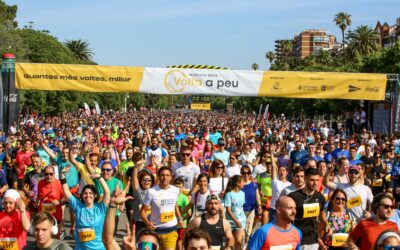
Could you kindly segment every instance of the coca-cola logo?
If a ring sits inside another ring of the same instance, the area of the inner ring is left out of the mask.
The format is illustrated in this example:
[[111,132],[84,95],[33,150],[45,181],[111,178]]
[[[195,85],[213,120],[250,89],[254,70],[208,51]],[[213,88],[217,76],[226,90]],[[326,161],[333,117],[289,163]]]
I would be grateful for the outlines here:
[[365,92],[375,93],[379,93],[379,87],[366,87],[365,90]]

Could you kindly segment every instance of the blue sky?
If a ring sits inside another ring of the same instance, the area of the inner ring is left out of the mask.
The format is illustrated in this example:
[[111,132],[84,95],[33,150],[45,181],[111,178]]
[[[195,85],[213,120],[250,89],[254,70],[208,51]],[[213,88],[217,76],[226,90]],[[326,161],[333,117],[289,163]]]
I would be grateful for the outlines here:
[[99,65],[118,65],[164,67],[169,65],[188,64],[217,65],[234,69],[251,69],[252,63],[258,63],[261,70],[269,67],[264,53],[274,49],[274,40],[291,38],[305,29],[324,29],[341,39],[341,33],[333,21],[334,15],[342,10],[352,15],[353,29],[360,25],[367,25],[374,27],[378,20],[393,25],[400,16],[400,0],[248,0],[244,1],[230,0],[147,0],[143,1],[125,0],[106,1],[100,0],[6,0],[6,4],[18,4],[18,21],[21,28],[32,20],[34,29],[47,30],[61,41],[68,39],[81,39],[89,41],[90,46],[95,54],[94,59]]

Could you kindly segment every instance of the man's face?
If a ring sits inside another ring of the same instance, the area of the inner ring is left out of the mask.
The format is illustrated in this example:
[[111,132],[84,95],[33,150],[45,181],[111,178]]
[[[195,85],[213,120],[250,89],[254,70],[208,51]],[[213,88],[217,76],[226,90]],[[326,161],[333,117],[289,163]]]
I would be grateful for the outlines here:
[[353,184],[357,182],[360,176],[360,171],[358,171],[354,169],[353,169],[349,171],[348,174],[350,183],[354,183]]
[[343,160],[342,159],[340,168],[344,173],[348,173],[349,167],[349,161],[347,160]]
[[190,150],[185,150],[181,152],[181,162],[185,164],[189,163],[190,162],[191,152]]
[[305,179],[305,183],[308,189],[316,191],[315,190],[317,189],[317,185],[320,177],[319,175],[307,175]]
[[44,174],[46,182],[51,183],[49,182],[53,181],[54,177],[54,170],[50,167],[49,167],[45,169]]
[[171,172],[168,170],[163,170],[165,171],[161,171],[158,177],[160,181],[160,185],[161,184],[164,186],[168,185],[170,182],[172,177],[171,176]]
[[158,139],[157,138],[153,138],[152,140],[151,138],[151,145],[155,147],[158,146]]
[[304,177],[304,172],[302,171],[300,172],[299,172],[294,175],[294,179],[295,185],[299,186],[303,186],[305,182]]
[[133,155],[133,151],[134,150],[130,149],[126,151],[126,155],[127,159],[131,159],[131,158]]
[[96,168],[98,166],[99,162],[99,160],[97,156],[91,156],[90,158],[89,156],[90,163],[92,168]]
[[377,210],[377,217],[380,217],[378,218],[386,220],[389,219],[391,217],[393,210],[393,204],[392,200],[388,198],[385,198],[380,201],[379,206]]
[[341,150],[345,149],[347,144],[346,141],[341,141],[340,144],[340,149],[343,149]]
[[40,244],[40,245],[44,245],[51,240],[51,227],[53,226],[51,222],[47,220],[44,221],[34,226],[34,235],[36,242]]
[[24,150],[26,150],[26,151],[31,149],[32,145],[33,144],[29,141],[26,141],[24,144]]
[[284,204],[281,205],[281,207],[277,208],[277,216],[279,216],[282,220],[283,221],[292,222],[295,220],[296,210],[296,205],[294,201],[290,199]]
[[210,215],[215,215],[219,212],[220,208],[221,205],[219,201],[215,199],[213,199],[211,200],[206,203],[206,207],[207,213],[212,214]]
[[32,162],[32,166],[33,166],[35,170],[39,169],[43,166],[40,165],[42,164],[41,159],[40,157],[33,157]]
[[355,158],[357,153],[356,149],[351,149],[350,152],[350,156],[351,158]]

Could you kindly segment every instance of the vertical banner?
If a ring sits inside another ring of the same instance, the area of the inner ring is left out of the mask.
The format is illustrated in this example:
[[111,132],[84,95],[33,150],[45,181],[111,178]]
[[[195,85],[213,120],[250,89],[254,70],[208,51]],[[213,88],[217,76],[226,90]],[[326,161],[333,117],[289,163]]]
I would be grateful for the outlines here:
[[85,112],[87,116],[90,116],[91,114],[90,108],[88,104],[86,103],[84,103]]
[[101,110],[99,105],[97,101],[94,102],[95,104],[96,113],[99,115],[101,115]]
[[[400,98],[399,94],[400,88],[400,80],[398,80],[398,82],[396,84],[394,96],[394,101],[392,105],[396,106],[395,107],[394,112],[394,131],[395,133],[399,133],[400,131]],[[400,75],[399,76],[400,78]]]
[[15,55],[11,54],[2,54],[2,71],[3,93],[3,106],[4,104],[3,113],[4,120],[3,123],[3,130],[7,133],[10,126],[14,123],[18,126],[19,112],[19,91],[16,87],[15,80]]
[[269,104],[266,104],[266,105],[263,117],[264,120],[267,120],[268,116],[269,108]]
[[258,119],[262,118],[261,117],[262,110],[263,104],[260,104],[259,112],[258,115]]
[[4,97],[3,86],[2,77],[0,77],[0,98],[1,96],[0,103],[0,130],[5,131],[5,125],[4,108]]

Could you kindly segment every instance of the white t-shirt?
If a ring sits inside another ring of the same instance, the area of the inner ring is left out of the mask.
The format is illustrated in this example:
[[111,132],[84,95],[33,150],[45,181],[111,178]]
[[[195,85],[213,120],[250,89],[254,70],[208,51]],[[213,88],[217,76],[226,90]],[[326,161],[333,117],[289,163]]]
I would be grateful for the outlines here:
[[168,189],[161,189],[158,185],[149,189],[144,198],[143,204],[151,207],[151,211],[150,220],[155,224],[156,228],[167,228],[172,227],[177,225],[177,220],[175,214],[175,207],[178,197],[180,193],[180,190],[174,186],[170,185]]
[[255,178],[260,174],[266,172],[267,169],[266,168],[263,164],[259,164],[255,166],[252,172],[252,177]]
[[225,170],[226,176],[229,178],[235,175],[240,175],[241,173],[241,166],[238,164],[234,165],[236,166],[230,166],[228,165]]
[[217,195],[218,197],[220,193],[226,189],[228,181],[228,178],[224,177],[223,186],[222,183],[223,178],[221,177],[218,177],[214,178],[210,178],[209,187],[209,189],[212,193]]
[[358,222],[362,219],[363,215],[363,213],[366,209],[368,201],[371,205],[373,199],[373,195],[370,188],[369,187],[362,184],[353,185],[349,184],[338,184],[334,183],[334,189],[340,188],[344,190],[347,196],[347,201],[354,200],[358,198],[360,198],[362,203],[358,206],[355,206],[349,209],[350,212]]
[[175,178],[180,177],[182,177],[184,181],[184,188],[188,190],[192,190],[194,180],[195,180],[200,173],[200,169],[195,163],[191,162],[186,166],[183,166],[181,162],[178,162],[174,164],[172,168],[173,174]]
[[[207,197],[211,193],[210,190],[206,190],[208,191],[204,194],[203,194],[199,191],[192,193],[191,198],[191,202],[192,204],[193,202],[195,211],[194,212],[195,216],[201,215],[201,214],[205,212],[206,208],[205,206]],[[196,194],[197,192],[197,196],[196,198]]]
[[286,196],[293,192],[298,190],[299,189],[295,186],[297,185],[292,184],[286,187],[281,191],[280,196]]
[[271,208],[275,209],[275,204],[280,195],[282,191],[282,190],[291,185],[291,184],[289,181],[285,182],[283,182],[277,178],[274,178],[272,181],[272,192],[271,205],[270,203]]
[[250,152],[248,155],[244,154],[241,154],[238,159],[241,163],[242,165],[246,165],[250,163],[248,163],[249,160],[251,164],[252,163],[255,162],[257,158],[256,155],[255,155]]

